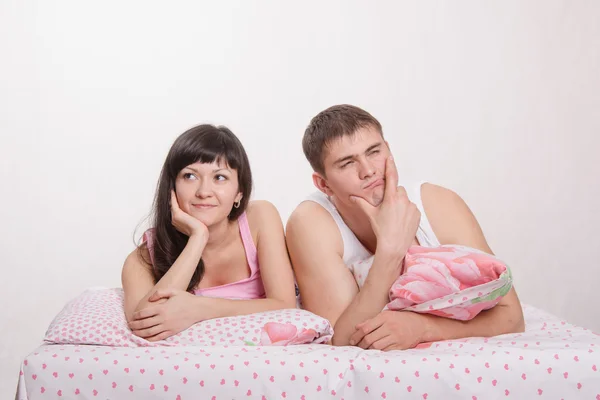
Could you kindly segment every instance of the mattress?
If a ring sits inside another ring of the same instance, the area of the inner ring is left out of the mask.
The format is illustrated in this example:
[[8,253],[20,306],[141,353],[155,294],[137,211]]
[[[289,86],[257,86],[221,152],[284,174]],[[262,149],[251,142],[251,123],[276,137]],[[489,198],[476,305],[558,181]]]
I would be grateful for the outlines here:
[[575,326],[534,307],[524,306],[526,332],[489,338],[471,338],[433,343],[429,348],[384,352],[347,346],[310,345],[258,347],[171,347],[129,348],[77,345],[43,345],[31,352],[22,362],[17,392],[17,400],[58,398],[81,399],[377,399],[486,399],[505,398],[600,399],[600,336],[586,329]]

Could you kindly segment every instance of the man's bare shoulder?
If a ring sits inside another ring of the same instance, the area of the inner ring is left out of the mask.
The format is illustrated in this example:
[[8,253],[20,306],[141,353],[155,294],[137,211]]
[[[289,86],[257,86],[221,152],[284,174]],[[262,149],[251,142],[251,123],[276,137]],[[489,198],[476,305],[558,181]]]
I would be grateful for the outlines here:
[[425,209],[428,219],[433,220],[444,220],[450,217],[457,217],[456,213],[461,214],[468,208],[462,198],[455,192],[447,188],[430,183],[424,183],[421,187],[421,197],[424,209]]
[[325,216],[329,216],[333,224],[334,222],[329,213],[324,207],[317,203],[313,201],[309,200],[305,200],[298,205],[291,214],[290,218],[321,218]]
[[441,244],[461,244],[477,248],[491,254],[491,250],[488,245],[476,218],[464,200],[458,194],[451,190],[441,186],[429,183],[424,183],[421,188],[421,196],[424,210],[434,232],[438,238]]
[[431,183],[427,182],[422,184],[421,189],[421,194],[423,202],[434,202],[438,204],[451,202],[462,201],[459,195],[450,189]]
[[339,229],[330,213],[318,203],[308,200],[300,203],[292,213],[289,218],[286,225],[286,236],[288,241],[302,242],[307,245],[314,245],[318,244],[320,248],[329,249],[343,255],[343,243]]

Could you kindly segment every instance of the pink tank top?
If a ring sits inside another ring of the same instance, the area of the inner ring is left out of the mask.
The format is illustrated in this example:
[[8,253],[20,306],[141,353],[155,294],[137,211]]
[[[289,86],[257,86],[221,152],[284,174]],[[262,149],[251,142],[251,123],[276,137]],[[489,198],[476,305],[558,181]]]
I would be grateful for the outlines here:
[[[242,241],[245,251],[247,262],[251,271],[250,277],[239,281],[223,285],[194,290],[194,294],[209,297],[213,297],[235,299],[258,299],[265,298],[265,293],[260,273],[257,250],[252,237],[246,213],[244,212],[238,219],[239,228]],[[147,245],[151,260],[153,263],[154,229],[150,229],[144,233],[143,238]]]

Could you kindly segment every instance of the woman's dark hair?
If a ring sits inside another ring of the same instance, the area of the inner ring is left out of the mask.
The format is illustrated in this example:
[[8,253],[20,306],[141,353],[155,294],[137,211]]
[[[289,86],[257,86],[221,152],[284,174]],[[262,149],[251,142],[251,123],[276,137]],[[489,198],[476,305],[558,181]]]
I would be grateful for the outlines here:
[[[238,207],[233,207],[227,219],[235,220],[246,210],[252,189],[252,177],[248,157],[239,139],[227,127],[204,124],[190,129],[178,137],[173,144],[167,156],[160,175],[153,204],[151,218],[151,225],[154,229],[153,238],[153,248],[147,251],[154,251],[151,260],[143,260],[152,267],[152,271],[155,283],[160,280],[174,263],[185,247],[188,240],[187,236],[179,231],[172,225],[170,201],[171,191],[175,189],[176,178],[182,169],[197,162],[203,163],[224,162],[231,168],[237,170],[239,190],[243,196]],[[204,273],[204,264],[201,258],[186,290],[191,291],[198,285]],[[148,247],[145,240],[138,248]]]

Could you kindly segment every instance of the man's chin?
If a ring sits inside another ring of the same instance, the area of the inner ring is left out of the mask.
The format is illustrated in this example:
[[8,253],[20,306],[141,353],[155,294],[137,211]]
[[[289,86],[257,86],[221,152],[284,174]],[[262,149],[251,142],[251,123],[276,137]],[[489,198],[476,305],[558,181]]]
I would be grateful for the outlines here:
[[383,185],[379,187],[375,188],[371,197],[371,204],[375,207],[379,206],[382,203],[384,195]]
[[367,201],[371,206],[376,207],[380,206],[383,200],[383,197],[381,196],[371,196],[367,197],[363,197],[363,199]]
[[375,207],[376,207],[380,206],[383,200],[383,198],[381,197],[376,197],[378,198],[373,198],[371,202],[370,203]]

